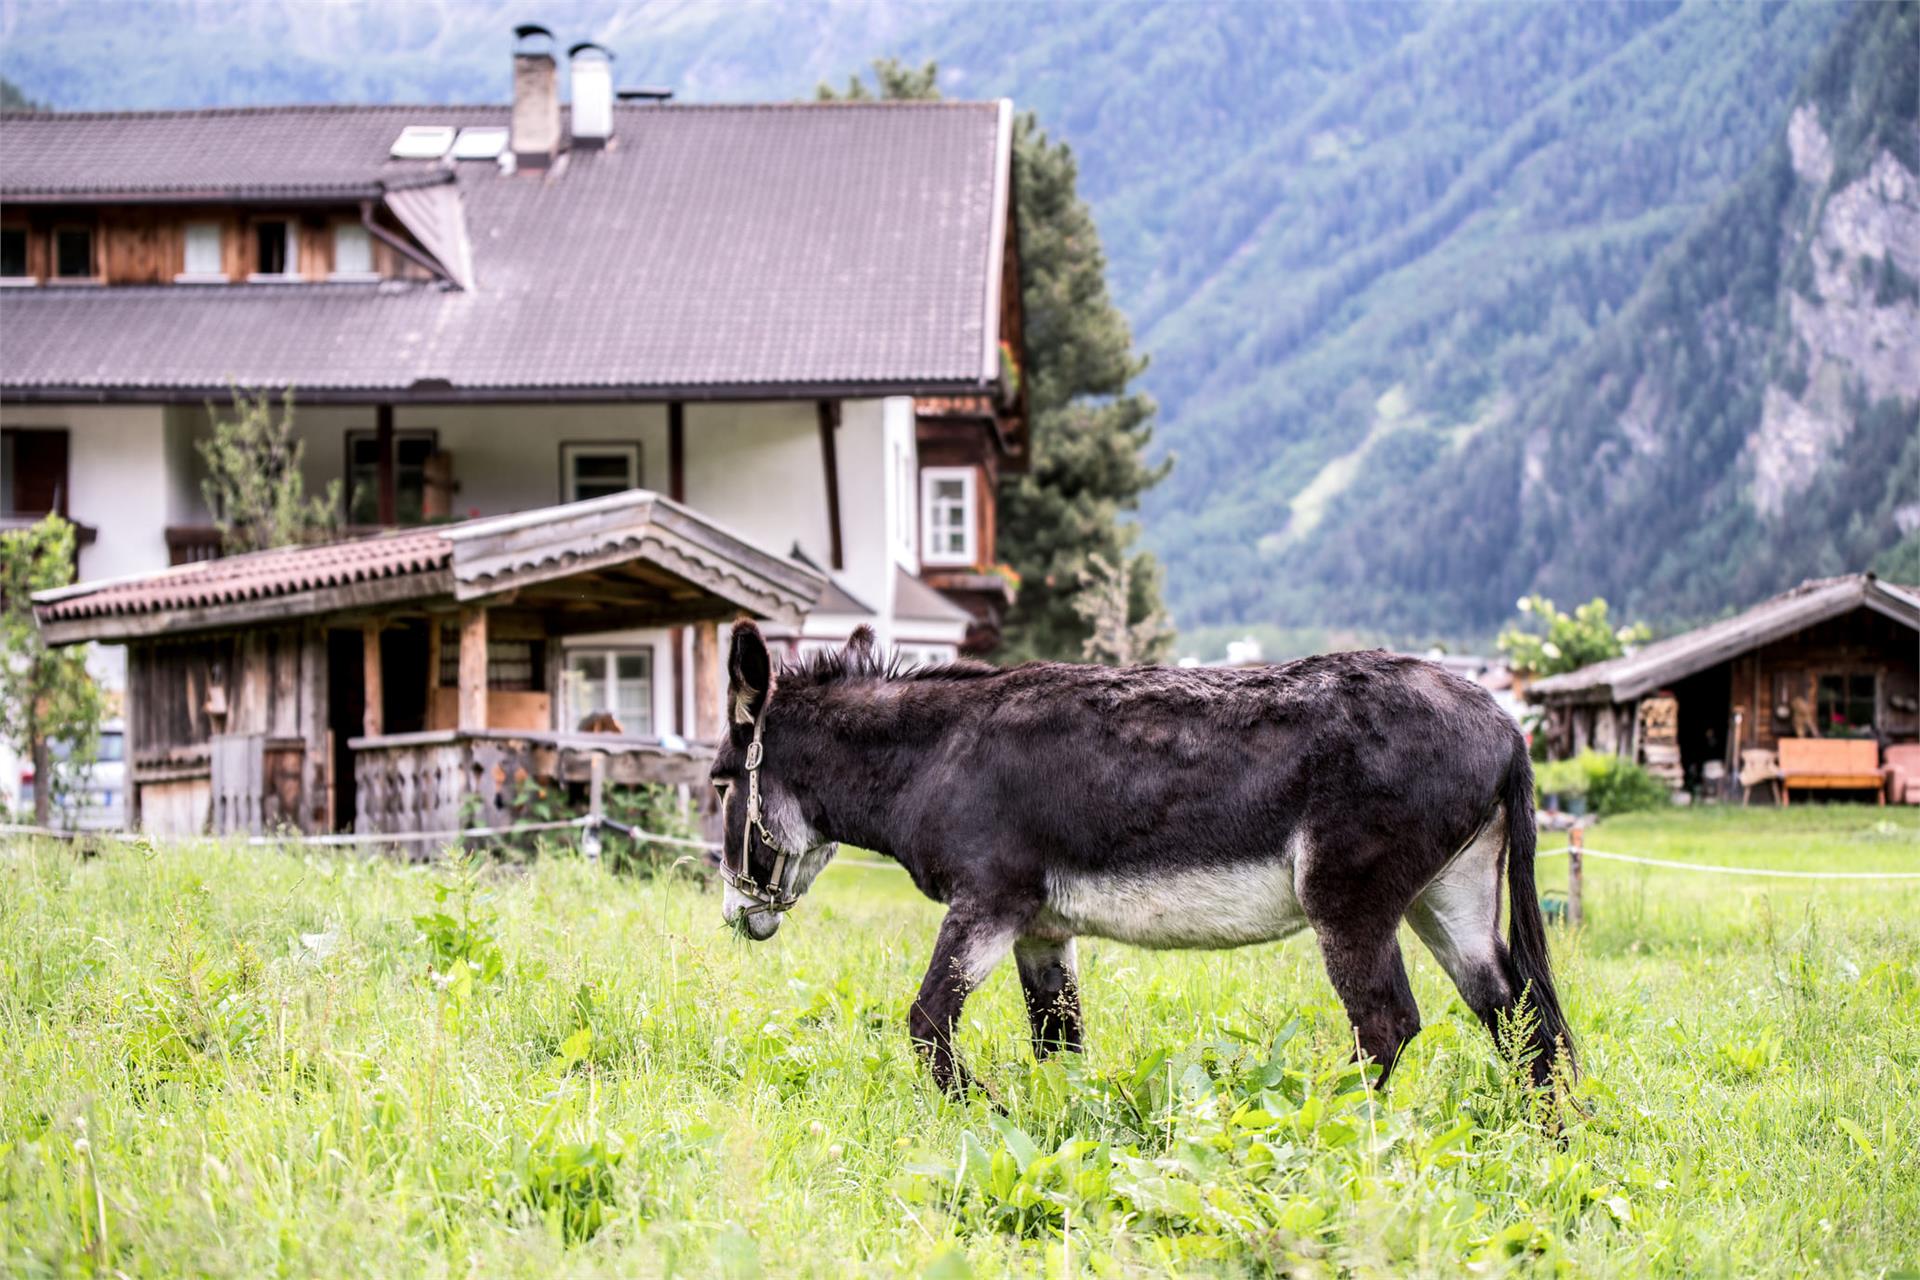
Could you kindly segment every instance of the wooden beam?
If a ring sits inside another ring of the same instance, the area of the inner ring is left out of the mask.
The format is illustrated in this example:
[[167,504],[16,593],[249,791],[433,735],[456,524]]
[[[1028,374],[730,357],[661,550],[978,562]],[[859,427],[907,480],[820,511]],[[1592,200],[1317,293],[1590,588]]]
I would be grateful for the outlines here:
[[364,695],[363,728],[364,735],[370,737],[380,736],[383,732],[383,676],[379,624],[370,622],[363,626],[363,681]]
[[830,567],[836,571],[844,569],[844,554],[837,460],[837,432],[840,422],[840,407],[837,401],[821,400],[817,406],[825,483],[825,490],[830,542]]
[[[443,638],[443,621],[438,615],[429,615],[427,619],[427,687],[430,692],[440,687],[440,680]],[[429,710],[431,707],[431,697],[429,697]]]
[[392,403],[381,403],[376,408],[377,520],[384,527],[391,527],[397,523],[397,512],[394,467],[394,413]]
[[673,400],[668,406],[669,499],[683,504],[686,500],[685,483],[685,407],[683,402]]
[[463,731],[487,729],[487,610],[485,606],[472,606],[462,610],[459,658],[459,696],[457,725]]
[[694,710],[692,739],[703,742],[717,743],[725,732],[722,710],[725,692],[725,675],[721,662],[717,623],[710,619],[693,624],[693,696]]

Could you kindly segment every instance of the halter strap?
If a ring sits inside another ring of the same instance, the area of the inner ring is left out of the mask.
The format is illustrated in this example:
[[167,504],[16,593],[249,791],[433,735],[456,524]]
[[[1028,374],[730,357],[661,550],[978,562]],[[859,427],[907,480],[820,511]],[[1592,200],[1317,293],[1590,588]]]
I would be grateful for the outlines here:
[[[754,903],[760,911],[786,912],[797,904],[798,896],[787,883],[786,872],[790,861],[797,872],[800,859],[775,840],[764,824],[759,772],[764,759],[763,739],[765,707],[755,718],[752,737],[746,752],[745,765],[748,787],[746,821],[741,850],[741,865],[737,870],[732,866],[723,845],[720,871],[723,881]],[[750,844],[755,835],[776,856],[767,886],[762,887],[750,873]]]

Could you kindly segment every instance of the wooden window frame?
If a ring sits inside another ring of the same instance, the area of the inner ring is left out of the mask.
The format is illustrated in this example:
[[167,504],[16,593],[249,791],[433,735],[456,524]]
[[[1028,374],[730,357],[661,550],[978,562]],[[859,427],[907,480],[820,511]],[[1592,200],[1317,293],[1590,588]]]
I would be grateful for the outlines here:
[[[377,428],[349,428],[344,432],[342,462],[342,520],[353,525],[353,496],[354,444],[361,439],[377,441]],[[397,428],[393,433],[395,482],[395,506],[399,506],[398,453],[401,440],[425,437],[431,445],[430,453],[439,452],[438,427]],[[425,480],[423,475],[422,503],[423,509],[425,504]],[[377,514],[374,523],[379,523]]]
[[[49,227],[47,252],[48,282],[67,286],[104,284],[104,273],[102,261],[103,246],[98,223],[63,221]],[[59,238],[62,232],[83,231],[89,236],[90,258],[90,274],[86,276],[66,276],[59,274]]]
[[[0,428],[0,455],[6,458],[4,487],[0,487],[0,516],[41,518],[55,512],[69,519],[73,470],[73,432],[69,426],[21,423]],[[58,434],[65,437],[66,466],[54,505],[45,511],[17,511],[13,509],[12,491],[17,465],[14,455],[17,439],[23,434]]]
[[[978,562],[980,551],[979,477],[977,468],[965,466],[929,466],[921,468],[919,493],[921,538],[920,561],[927,568],[970,568]],[[936,484],[949,480],[960,480],[963,485],[962,503],[966,513],[964,554],[935,550],[935,531],[932,521],[934,512],[933,491]]]
[[562,504],[576,501],[576,477],[573,470],[573,461],[582,456],[622,454],[630,458],[632,482],[628,489],[644,487],[644,460],[642,444],[637,440],[570,440],[559,444],[559,499]]

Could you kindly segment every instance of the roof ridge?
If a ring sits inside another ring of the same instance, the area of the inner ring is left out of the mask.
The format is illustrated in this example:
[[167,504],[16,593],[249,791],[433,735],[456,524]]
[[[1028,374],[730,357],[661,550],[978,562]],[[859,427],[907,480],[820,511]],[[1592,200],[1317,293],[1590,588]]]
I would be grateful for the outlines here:
[[[230,118],[311,114],[369,114],[415,112],[511,111],[511,103],[400,103],[294,103],[81,111],[44,110],[6,113],[0,120],[3,124],[34,123],[110,122],[144,120]],[[659,102],[639,103],[615,101],[616,112],[780,112],[819,109],[883,109],[893,111],[941,109],[997,109],[1000,99],[880,100],[803,100],[764,102]],[[562,104],[564,114],[571,104]]]

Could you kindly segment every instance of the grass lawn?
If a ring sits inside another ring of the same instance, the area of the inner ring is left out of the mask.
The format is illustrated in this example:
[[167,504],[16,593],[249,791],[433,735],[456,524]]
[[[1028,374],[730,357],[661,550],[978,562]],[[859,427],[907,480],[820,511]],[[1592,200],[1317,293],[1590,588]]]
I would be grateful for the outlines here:
[[[772,942],[748,945],[719,927],[718,895],[686,881],[614,879],[569,857],[476,875],[316,852],[114,846],[85,861],[59,848],[14,844],[0,848],[0,1266],[7,1275],[793,1275],[1476,1274],[1873,1275],[1920,1269],[1920,882],[1758,880],[1589,861],[1583,933],[1554,932],[1562,995],[1582,1044],[1584,1074],[1553,1138],[1425,951],[1406,941],[1426,1026],[1384,1099],[1346,1065],[1348,1034],[1309,937],[1235,952],[1168,954],[1082,943],[1089,1055],[1035,1068],[1011,965],[970,1003],[962,1044],[1009,1112],[935,1096],[910,1052],[903,1024],[939,915],[897,871],[836,865]],[[1920,811],[1813,805],[1788,811],[1680,811],[1601,824],[1593,848],[1750,867],[1920,872]],[[1542,859],[1542,887],[1564,884],[1564,858]]]

